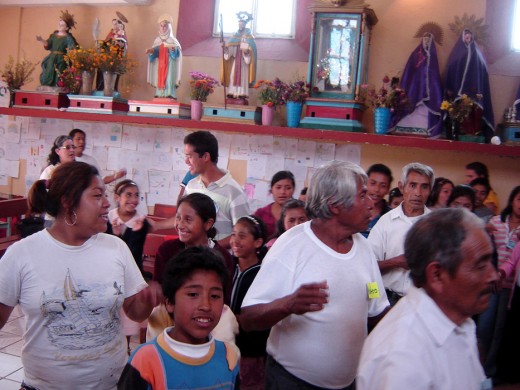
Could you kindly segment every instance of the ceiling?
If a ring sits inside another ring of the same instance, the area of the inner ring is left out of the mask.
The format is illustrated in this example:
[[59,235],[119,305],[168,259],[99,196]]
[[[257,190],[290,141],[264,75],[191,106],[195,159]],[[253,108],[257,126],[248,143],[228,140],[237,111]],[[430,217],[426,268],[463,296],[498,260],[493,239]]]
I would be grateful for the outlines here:
[[0,0],[0,6],[39,6],[70,5],[137,5],[146,5],[151,3],[151,0],[83,0],[51,0],[47,1],[37,0]]

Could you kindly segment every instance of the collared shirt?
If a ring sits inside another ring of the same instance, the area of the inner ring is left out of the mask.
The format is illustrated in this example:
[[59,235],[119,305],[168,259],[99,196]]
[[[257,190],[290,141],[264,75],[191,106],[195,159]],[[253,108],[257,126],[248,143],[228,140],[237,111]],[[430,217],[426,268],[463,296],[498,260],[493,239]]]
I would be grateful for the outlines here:
[[486,379],[478,354],[475,325],[473,320],[469,318],[459,326],[451,321],[424,290],[412,287],[407,295],[385,316],[368,337],[362,350],[356,383],[356,389],[361,390],[373,389],[386,390],[397,389],[432,390],[457,389],[479,390]]
[[[404,254],[404,244],[407,233],[414,223],[421,217],[432,211],[424,206],[424,214],[417,217],[409,217],[404,214],[402,204],[382,216],[371,231],[368,240],[378,261],[383,261]],[[411,285],[411,281],[409,277],[409,271],[402,268],[396,268],[382,275],[383,279],[384,287],[402,295],[406,294]]]
[[233,226],[239,218],[248,215],[250,212],[246,196],[239,184],[235,181],[227,170],[221,170],[225,173],[224,176],[215,182],[211,183],[206,187],[203,182],[201,176],[199,176],[189,181],[186,187],[186,194],[195,193],[202,193],[210,197],[215,203],[217,210],[217,217],[214,225],[217,230],[217,234],[216,239],[219,240],[228,236],[231,234]]

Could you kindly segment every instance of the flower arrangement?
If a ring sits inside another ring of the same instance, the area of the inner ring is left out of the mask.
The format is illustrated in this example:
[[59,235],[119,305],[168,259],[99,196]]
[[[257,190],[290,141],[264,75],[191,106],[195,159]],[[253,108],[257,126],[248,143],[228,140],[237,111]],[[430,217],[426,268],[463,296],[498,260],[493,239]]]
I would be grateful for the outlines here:
[[284,89],[283,98],[284,102],[296,102],[303,103],[309,97],[310,91],[310,86],[305,82],[300,80],[290,84],[286,84]]
[[361,86],[363,94],[362,98],[373,108],[390,108],[392,112],[406,110],[409,105],[409,101],[404,90],[399,87],[399,77],[394,77],[390,78],[387,74],[382,78],[382,86],[377,90],[372,86],[365,84]]
[[71,68],[74,68],[80,71],[94,71],[99,65],[99,55],[96,50],[91,48],[86,49],[79,47],[76,49],[67,49],[67,53],[64,58],[69,64]]
[[264,105],[271,107],[284,104],[283,96],[286,88],[286,84],[282,82],[278,77],[273,80],[259,80],[254,86],[255,89],[259,89],[258,96],[258,100]]
[[82,81],[81,77],[77,72],[75,68],[71,67],[68,67],[61,72],[56,68],[55,68],[58,78],[57,86],[61,87],[65,89],[67,93],[78,94],[82,85]]
[[454,101],[450,100],[444,100],[442,101],[440,109],[448,114],[451,120],[457,122],[461,123],[466,120],[473,110],[475,105],[475,101],[467,95],[463,94],[460,98]]
[[33,64],[33,63],[24,59],[20,62],[15,63],[15,62],[12,56],[9,56],[9,60],[2,71],[1,76],[2,80],[4,80],[11,91],[19,89],[26,83],[32,81],[31,75],[35,69],[37,63]]
[[213,93],[215,88],[221,84],[214,78],[204,73],[196,71],[189,72],[192,79],[190,80],[191,90],[191,99],[200,101],[205,102],[209,94]]
[[123,74],[127,72],[133,68],[135,64],[120,46],[108,43],[98,49],[98,68],[102,71],[106,71],[113,72],[119,74]]

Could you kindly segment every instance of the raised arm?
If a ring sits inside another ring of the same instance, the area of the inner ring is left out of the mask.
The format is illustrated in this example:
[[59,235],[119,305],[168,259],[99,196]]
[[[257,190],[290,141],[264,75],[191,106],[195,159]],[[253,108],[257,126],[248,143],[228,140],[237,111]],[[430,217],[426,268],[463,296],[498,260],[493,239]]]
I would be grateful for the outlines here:
[[124,299],[123,308],[127,316],[132,320],[136,322],[140,322],[147,319],[155,306],[159,305],[163,300],[162,290],[159,284],[154,281],[150,281],[148,287],[136,294]]
[[284,297],[275,300],[269,303],[252,305],[246,307],[242,307],[239,321],[244,331],[262,330],[270,328],[285,318],[292,314],[300,315],[309,312],[313,312],[322,310],[328,301],[328,286],[326,281],[323,282],[303,284],[293,293]]

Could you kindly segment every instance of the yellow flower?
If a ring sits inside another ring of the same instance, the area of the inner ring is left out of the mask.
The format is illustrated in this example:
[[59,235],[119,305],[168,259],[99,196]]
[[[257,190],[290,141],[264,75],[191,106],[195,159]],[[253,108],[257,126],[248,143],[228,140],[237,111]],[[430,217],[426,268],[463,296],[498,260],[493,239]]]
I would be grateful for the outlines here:
[[440,109],[442,110],[446,110],[450,107],[450,103],[448,101],[444,100],[445,101],[442,101]]

